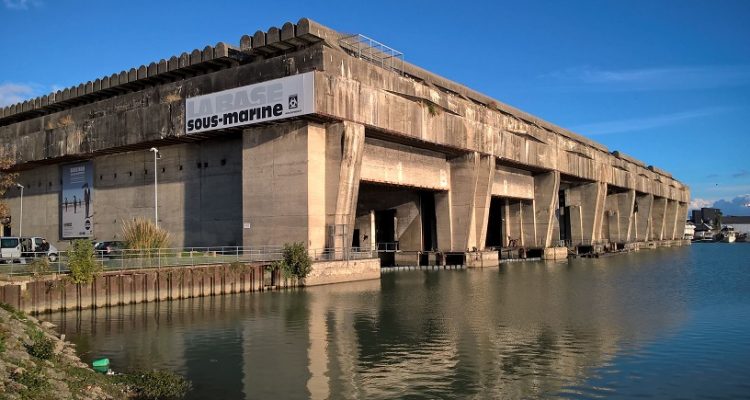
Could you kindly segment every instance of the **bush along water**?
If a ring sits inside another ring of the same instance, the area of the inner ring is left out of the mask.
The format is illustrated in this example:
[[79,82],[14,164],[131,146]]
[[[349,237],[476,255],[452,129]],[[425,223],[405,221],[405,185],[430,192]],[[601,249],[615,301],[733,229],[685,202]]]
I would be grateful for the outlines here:
[[285,244],[282,253],[282,259],[274,263],[274,267],[279,268],[282,272],[285,278],[295,278],[301,282],[309,274],[312,269],[312,260],[302,242],[296,242],[291,244]]
[[96,262],[93,245],[89,240],[75,240],[71,248],[68,252],[68,259],[70,271],[70,278],[74,284],[86,284],[91,283],[96,275],[102,271],[102,265]]

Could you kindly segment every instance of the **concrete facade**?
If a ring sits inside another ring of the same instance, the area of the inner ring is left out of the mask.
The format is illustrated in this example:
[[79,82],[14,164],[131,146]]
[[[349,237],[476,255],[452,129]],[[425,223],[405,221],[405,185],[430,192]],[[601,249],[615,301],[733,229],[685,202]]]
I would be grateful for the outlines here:
[[[311,249],[376,246],[392,242],[403,252],[478,253],[497,246],[521,246],[531,249],[589,246],[597,242],[627,243],[681,238],[690,190],[666,172],[549,123],[407,63],[394,71],[353,55],[338,42],[342,35],[305,18],[297,23],[242,37],[237,47],[222,43],[122,72],[0,110],[1,150],[15,157],[20,182],[25,185],[24,208],[24,233],[44,235],[61,247],[59,222],[60,164],[89,159],[94,161],[94,230],[97,240],[117,239],[122,222],[136,215],[153,216],[153,172],[159,174],[159,223],[173,233],[175,246],[225,245],[272,246],[298,241]],[[308,72],[314,75],[314,113],[306,116],[195,135],[185,132],[185,102],[187,98]],[[18,231],[19,194],[12,189],[6,196],[12,210],[12,231]],[[158,146],[163,153],[157,172],[153,170],[150,146]]]

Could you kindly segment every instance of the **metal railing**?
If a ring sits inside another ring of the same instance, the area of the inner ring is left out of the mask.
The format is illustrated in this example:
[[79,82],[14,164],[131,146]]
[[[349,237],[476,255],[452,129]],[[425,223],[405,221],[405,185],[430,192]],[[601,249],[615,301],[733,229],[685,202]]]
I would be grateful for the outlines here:
[[[107,251],[95,251],[94,258],[104,271],[118,271],[156,268],[227,264],[237,262],[250,263],[254,262],[269,263],[283,259],[283,247],[277,246],[250,247],[234,246],[219,246],[217,247],[203,247],[142,249],[114,249]],[[11,275],[23,275],[53,273],[65,274],[70,272],[68,252],[60,251],[55,258],[47,257],[47,252],[33,253],[25,253],[20,257],[0,259],[0,274]],[[308,249],[309,256],[315,261],[341,261],[373,258],[377,257],[376,252],[366,248],[352,247],[348,248],[334,248]],[[47,265],[39,262],[46,259]]]

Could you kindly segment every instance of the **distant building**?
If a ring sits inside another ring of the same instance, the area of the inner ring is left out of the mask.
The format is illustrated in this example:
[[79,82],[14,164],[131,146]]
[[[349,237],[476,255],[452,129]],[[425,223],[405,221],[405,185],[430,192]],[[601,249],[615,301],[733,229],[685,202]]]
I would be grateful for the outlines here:
[[722,216],[722,226],[732,226],[735,232],[742,233],[746,233],[750,232],[750,216]]
[[714,219],[715,219],[716,215],[721,213],[721,210],[717,208],[702,208],[699,210],[693,210],[691,219],[694,224],[699,224],[703,222],[708,223],[713,223]]

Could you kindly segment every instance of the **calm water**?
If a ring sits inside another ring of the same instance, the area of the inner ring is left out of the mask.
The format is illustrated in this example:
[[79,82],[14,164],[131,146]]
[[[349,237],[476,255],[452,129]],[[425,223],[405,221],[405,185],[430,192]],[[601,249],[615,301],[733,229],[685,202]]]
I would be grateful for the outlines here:
[[283,292],[255,293],[54,314],[47,317],[76,344],[84,360],[108,356],[117,370],[139,367],[169,368],[188,376],[195,386],[190,398],[368,398],[644,398],[750,398],[750,244],[706,244],[646,251],[609,258],[552,263],[518,263],[480,270],[385,272],[380,281],[335,285]]

